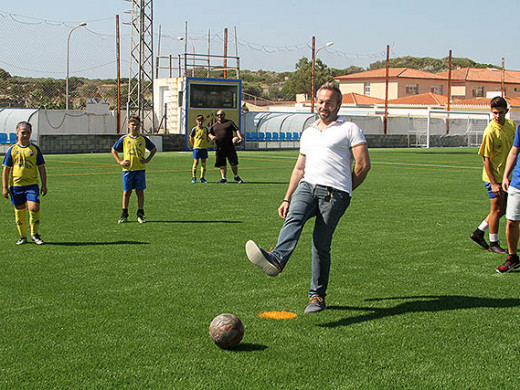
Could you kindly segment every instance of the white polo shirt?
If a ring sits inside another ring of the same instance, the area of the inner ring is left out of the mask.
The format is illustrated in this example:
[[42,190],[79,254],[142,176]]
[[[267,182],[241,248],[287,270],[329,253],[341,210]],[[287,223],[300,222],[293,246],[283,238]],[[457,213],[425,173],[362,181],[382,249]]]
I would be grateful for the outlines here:
[[347,121],[341,116],[336,120],[320,131],[317,126],[319,120],[313,124],[302,133],[300,144],[300,153],[306,156],[305,171],[302,180],[313,185],[318,185],[329,186],[352,194],[352,167],[353,157],[351,148],[360,144],[366,143],[365,137],[361,129],[355,124]]

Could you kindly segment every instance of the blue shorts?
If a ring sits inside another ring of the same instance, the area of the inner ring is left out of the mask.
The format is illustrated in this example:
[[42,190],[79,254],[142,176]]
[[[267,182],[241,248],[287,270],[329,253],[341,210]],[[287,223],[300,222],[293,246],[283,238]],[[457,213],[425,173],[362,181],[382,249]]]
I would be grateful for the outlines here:
[[[492,192],[492,190],[491,183],[489,182],[484,181],[485,186],[488,192],[489,199],[494,199],[498,197]],[[498,183],[500,186],[502,189],[502,183]],[[506,197],[507,195],[507,193],[503,193],[505,194]]]
[[196,159],[207,159],[208,157],[208,153],[207,149],[193,149],[193,158]]
[[12,186],[9,188],[11,199],[13,206],[19,206],[24,204],[28,201],[34,202],[36,203],[40,203],[39,188],[40,187],[36,184],[32,185],[24,186]]
[[139,170],[137,171],[123,171],[123,177],[122,175],[123,185],[123,191],[130,191],[134,189],[139,190],[146,190],[145,170]]

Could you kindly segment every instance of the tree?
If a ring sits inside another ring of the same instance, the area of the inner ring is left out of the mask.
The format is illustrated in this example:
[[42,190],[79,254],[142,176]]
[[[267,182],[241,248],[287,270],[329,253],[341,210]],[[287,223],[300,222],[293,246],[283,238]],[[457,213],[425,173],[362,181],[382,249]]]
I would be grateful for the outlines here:
[[0,80],[6,80],[12,77],[11,76],[9,73],[10,72],[5,71],[4,69],[0,68]]
[[[312,77],[312,62],[305,57],[302,57],[295,66],[296,67],[296,71],[290,75],[287,81],[283,87],[281,93],[284,98],[294,100],[296,94],[303,93],[309,96],[311,95],[312,87],[311,83]],[[333,77],[329,68],[318,58],[315,65],[315,91],[324,83],[328,81],[332,81]]]

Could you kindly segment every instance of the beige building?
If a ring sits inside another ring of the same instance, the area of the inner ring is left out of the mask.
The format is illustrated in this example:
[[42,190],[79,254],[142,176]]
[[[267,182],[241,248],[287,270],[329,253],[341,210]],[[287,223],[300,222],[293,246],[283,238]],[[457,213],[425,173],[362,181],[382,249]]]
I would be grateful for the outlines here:
[[[470,99],[496,96],[501,94],[502,82],[502,77],[504,77],[504,95],[507,97],[520,97],[520,71],[505,70],[503,73],[500,69],[463,68],[461,69],[456,69],[451,72],[452,97],[462,99]],[[437,74],[447,79],[448,77],[448,71]]]
[[[445,77],[431,73],[408,68],[389,68],[388,98],[393,99],[430,92],[442,95],[447,91],[447,80]],[[385,99],[386,80],[386,69],[377,69],[343,76],[335,77],[335,80],[339,82],[339,87],[343,94],[351,93],[355,93],[381,99]]]
[[[464,68],[452,70],[451,79],[451,93],[452,99],[461,99],[488,98],[501,94],[503,76],[504,95],[508,97],[520,97],[520,71],[513,71],[507,70],[503,72],[499,69]],[[436,74],[407,68],[389,68],[388,100],[426,93],[431,93],[448,96],[448,72],[441,72]],[[386,69],[377,69],[343,76],[335,77],[343,94],[350,93],[356,93],[381,99],[385,99],[386,75]]]

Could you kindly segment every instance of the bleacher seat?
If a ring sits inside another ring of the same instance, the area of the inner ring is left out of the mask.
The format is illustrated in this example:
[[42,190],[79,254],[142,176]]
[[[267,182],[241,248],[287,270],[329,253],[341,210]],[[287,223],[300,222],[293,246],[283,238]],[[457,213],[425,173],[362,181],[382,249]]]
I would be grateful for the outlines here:
[[15,133],[9,133],[9,140],[10,144],[15,144],[17,141],[17,134]]
[[251,134],[250,132],[246,132],[246,141],[250,141],[251,139]]
[[265,140],[267,141],[271,141],[272,139],[272,133],[270,132],[266,132],[265,135]]
[[8,134],[6,133],[0,133],[0,144],[8,144]]
[[258,134],[258,141],[264,141],[265,137],[265,133],[261,132],[259,133]]
[[272,140],[274,141],[278,141],[279,139],[279,133],[277,132],[273,132]]
[[258,134],[257,132],[253,132],[252,134],[251,132],[251,141],[257,141],[258,139]]
[[293,132],[293,139],[294,141],[298,141],[299,139],[299,133],[297,132]]
[[286,136],[285,132],[280,132],[280,141],[284,141],[286,140]]
[[287,132],[286,135],[286,140],[288,141],[292,141],[292,134],[291,132]]

